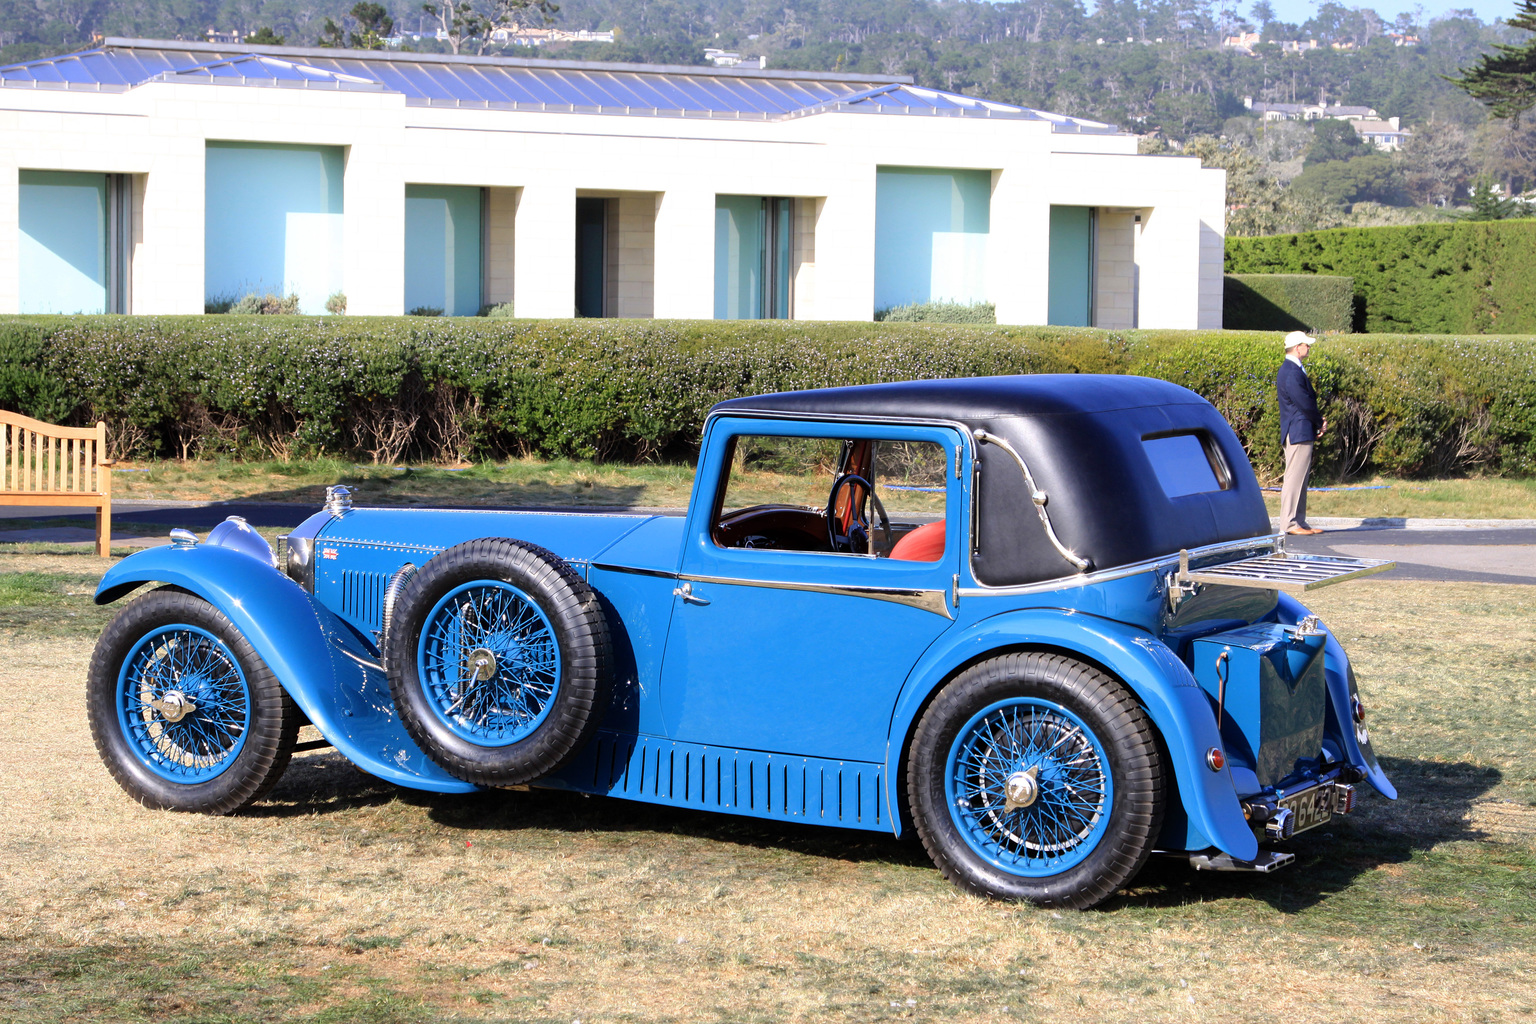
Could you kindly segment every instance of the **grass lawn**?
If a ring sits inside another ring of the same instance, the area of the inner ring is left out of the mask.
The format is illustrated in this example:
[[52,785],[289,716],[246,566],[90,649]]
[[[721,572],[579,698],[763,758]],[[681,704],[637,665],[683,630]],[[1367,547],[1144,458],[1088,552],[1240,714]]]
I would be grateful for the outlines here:
[[230,819],[146,811],[125,797],[98,762],[85,722],[81,686],[93,641],[111,614],[88,599],[102,563],[83,554],[0,554],[0,960],[0,1013],[7,1022],[98,1020],[199,1022],[674,1021],[1257,1021],[1504,1021],[1536,1015],[1536,661],[1536,588],[1369,580],[1320,591],[1312,601],[1354,654],[1379,753],[1403,795],[1395,804],[1368,793],[1358,813],[1297,838],[1298,864],[1268,876],[1197,874],[1175,861],[1155,861],[1125,894],[1094,913],[1060,913],[976,900],[945,884],[915,842],[538,791],[446,796],[400,790],[359,773],[327,750],[300,754],[269,799]]
[[[546,505],[618,505],[676,507],[686,505],[693,482],[693,466],[682,464],[631,465],[553,460],[517,460],[449,469],[436,466],[371,466],[327,459],[289,462],[235,462],[224,460],[123,464],[113,481],[117,497],[192,500],[244,500],[319,503],[326,485],[342,482],[356,489],[359,504]],[[1320,482],[1319,486],[1381,489],[1315,490],[1309,496],[1309,513],[1314,516],[1468,518],[1536,518],[1536,479],[1475,478],[1431,481],[1409,481],[1380,478],[1339,485]],[[773,474],[758,474],[761,500],[786,500],[820,505],[826,499]],[[1279,493],[1265,493],[1272,514],[1278,514]]]

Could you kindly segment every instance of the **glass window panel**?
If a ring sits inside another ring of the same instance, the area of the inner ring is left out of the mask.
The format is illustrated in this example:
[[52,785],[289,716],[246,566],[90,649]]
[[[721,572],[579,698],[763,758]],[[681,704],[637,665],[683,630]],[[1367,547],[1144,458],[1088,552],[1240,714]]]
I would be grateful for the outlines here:
[[240,298],[247,294],[297,294],[302,313],[324,314],[326,298],[343,289],[343,152],[341,147],[260,144],[210,141],[206,147],[205,236],[205,294],[209,299]]
[[914,303],[951,302],[966,304],[986,301],[986,255],[990,226],[991,171],[979,170],[953,170],[894,167],[882,167],[877,169],[875,277],[877,310]]
[[101,313],[106,311],[108,283],[107,254],[107,178],[101,174],[22,170],[19,175],[19,280],[21,313]]
[[576,200],[576,315],[583,317],[603,317],[605,312],[607,248],[607,225],[608,199],[580,197]]
[[763,290],[762,285],[764,230],[763,202],[760,196],[721,196],[716,201],[715,274],[715,319],[757,319],[763,316]]
[[793,239],[792,200],[785,198],[770,199],[774,224],[772,234],[773,251],[771,255],[773,270],[771,277],[772,295],[771,317],[786,320],[790,315],[790,294]]
[[470,316],[478,313],[481,303],[481,188],[469,186],[406,185],[405,309],[441,309],[446,316]]
[[1091,207],[1051,206],[1050,211],[1049,242],[1048,324],[1065,326],[1092,326],[1093,238],[1093,213]]
[[1142,440],[1143,448],[1166,495],[1173,498],[1191,494],[1222,490],[1223,486],[1216,474],[1206,449],[1199,436],[1193,433]]
[[[926,441],[890,441],[748,435],[734,438],[730,469],[712,535],[719,546],[781,551],[832,552],[828,513],[835,483],[840,481],[832,514],[852,543],[839,548],[839,552],[884,558],[893,555],[902,560],[933,561],[944,549],[942,522],[945,518],[948,456],[942,445]],[[930,528],[903,549],[901,541],[926,526]],[[873,487],[879,506],[870,500],[869,486]]]

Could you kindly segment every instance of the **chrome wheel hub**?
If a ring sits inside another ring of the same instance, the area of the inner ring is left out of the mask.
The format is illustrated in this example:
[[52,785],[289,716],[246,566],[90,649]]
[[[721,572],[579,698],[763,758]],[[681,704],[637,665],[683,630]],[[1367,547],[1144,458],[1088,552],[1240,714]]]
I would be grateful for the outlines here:
[[498,664],[496,656],[490,649],[482,647],[470,651],[466,660],[466,674],[470,679],[483,682],[488,681],[495,677],[498,669]]
[[189,714],[196,710],[196,704],[182,693],[178,691],[167,691],[159,700],[151,700],[147,702],[161,717],[165,721],[171,723],[179,722]]
[[1005,783],[1005,813],[1033,805],[1039,796],[1040,790],[1038,779],[1039,767],[1035,766],[1025,771],[1018,771],[1009,776]]

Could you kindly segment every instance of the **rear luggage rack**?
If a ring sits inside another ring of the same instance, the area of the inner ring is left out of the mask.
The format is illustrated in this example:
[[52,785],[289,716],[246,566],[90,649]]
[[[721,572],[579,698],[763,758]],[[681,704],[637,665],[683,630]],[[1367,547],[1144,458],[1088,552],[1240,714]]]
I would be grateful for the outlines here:
[[1175,609],[1183,596],[1192,593],[1194,585],[1205,584],[1281,590],[1293,594],[1302,594],[1322,587],[1387,571],[1396,568],[1396,561],[1286,552],[1278,543],[1276,550],[1272,553],[1190,570],[1188,550],[1180,550],[1178,572],[1169,578],[1169,598]]

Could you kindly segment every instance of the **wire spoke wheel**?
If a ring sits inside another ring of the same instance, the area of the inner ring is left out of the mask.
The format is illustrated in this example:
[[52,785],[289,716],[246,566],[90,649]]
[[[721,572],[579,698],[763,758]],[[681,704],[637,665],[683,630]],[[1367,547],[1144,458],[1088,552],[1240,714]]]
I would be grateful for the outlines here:
[[1079,718],[1060,706],[1033,698],[1002,701],[981,711],[962,727],[950,754],[946,780],[947,794],[957,826],[972,849],[992,864],[1020,874],[1038,876],[1054,874],[1081,861],[1106,829],[1113,785],[1103,747]]
[[1124,685],[1095,667],[1049,652],[1010,652],[977,662],[955,676],[938,692],[918,722],[907,756],[907,793],[916,827],[927,851],[944,875],[966,890],[988,897],[1083,909],[1103,902],[1133,878],[1148,858],[1162,828],[1165,796],[1162,757],[1152,722]]
[[382,651],[399,720],[424,753],[453,776],[478,785],[505,786],[528,783],[558,770],[574,758],[592,737],[607,707],[611,691],[611,643],[603,610],[594,592],[569,564],[543,548],[510,538],[480,538],[454,546],[432,558],[404,584]]
[[434,712],[452,732],[483,746],[504,746],[525,739],[545,718],[559,686],[561,659],[554,629],[547,616],[527,594],[511,584],[499,581],[481,581],[451,589],[429,612],[420,638],[418,671]]
[[150,808],[229,814],[260,798],[277,782],[289,762],[299,727],[299,712],[260,656],[230,620],[210,603],[184,590],[168,587],[155,590],[128,605],[106,628],[93,654],[86,689],[87,711],[97,750],[116,781],[134,798]]
[[251,705],[249,687],[232,650],[206,630],[178,623],[152,631],[133,647],[119,674],[119,719],[134,751],[151,771],[173,782],[201,782],[223,773],[242,749],[250,722]]

